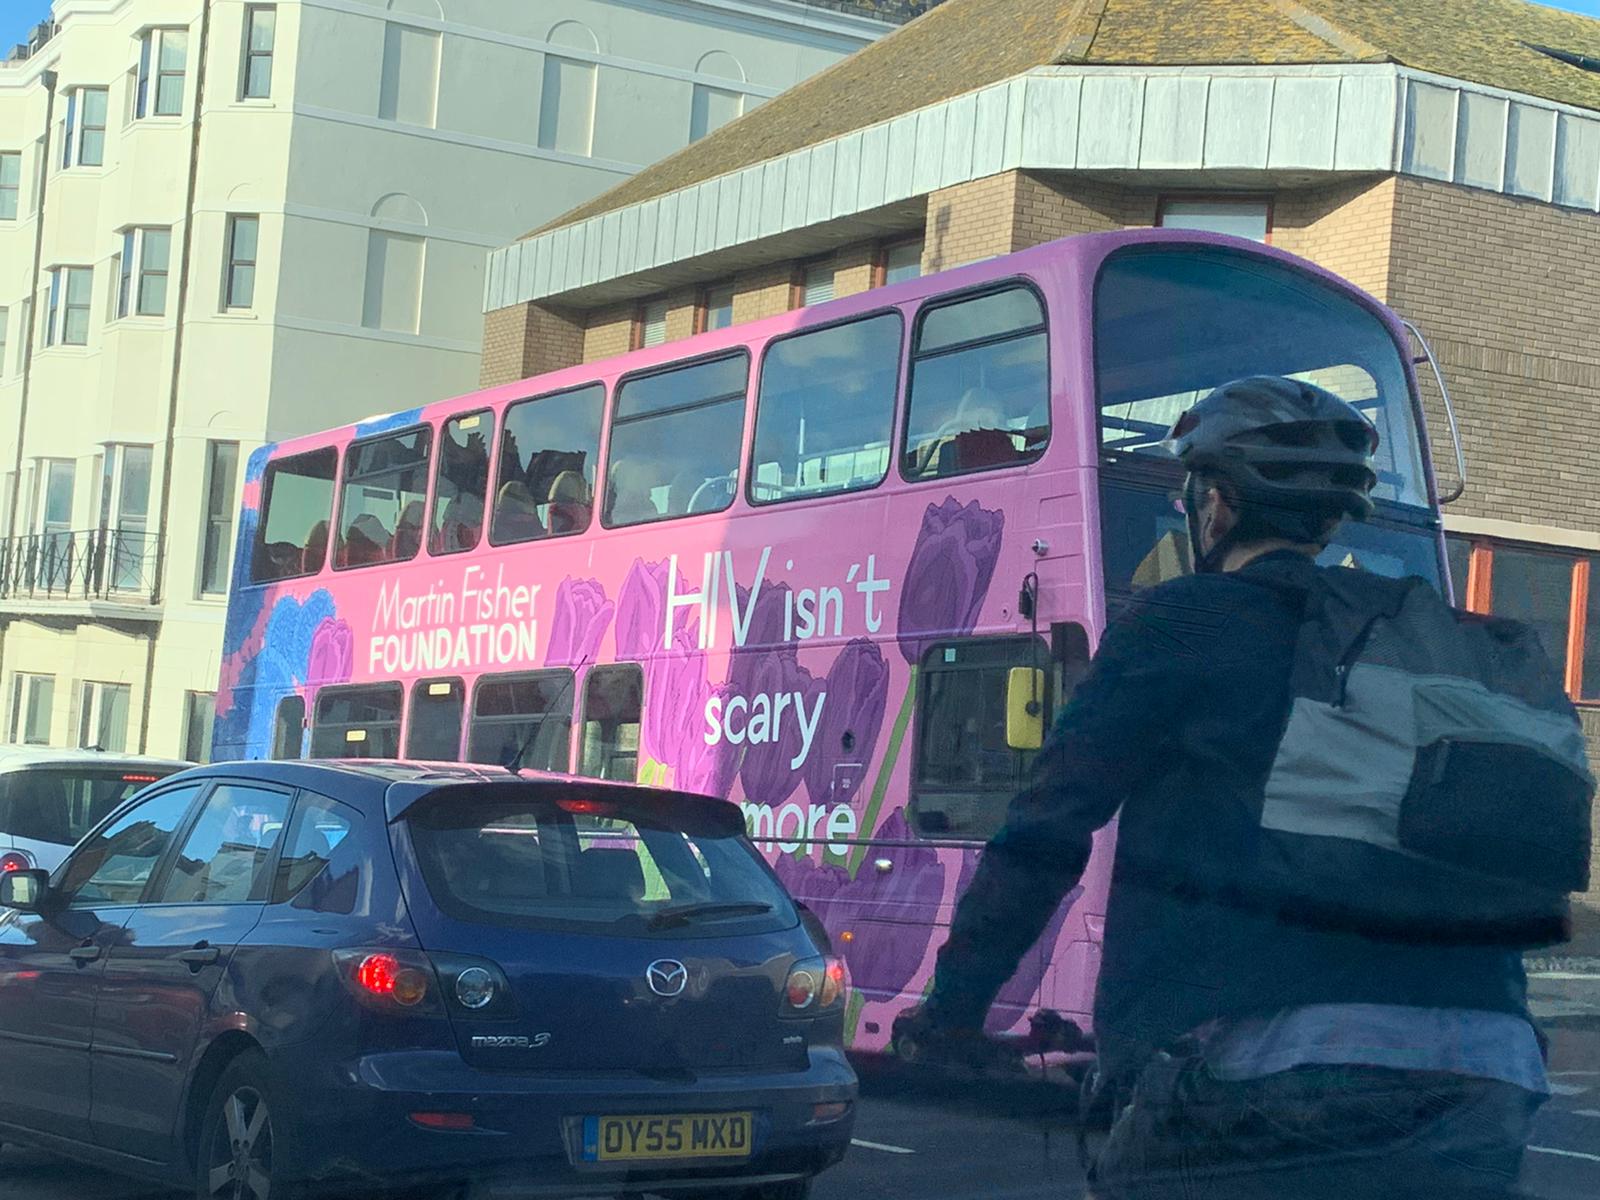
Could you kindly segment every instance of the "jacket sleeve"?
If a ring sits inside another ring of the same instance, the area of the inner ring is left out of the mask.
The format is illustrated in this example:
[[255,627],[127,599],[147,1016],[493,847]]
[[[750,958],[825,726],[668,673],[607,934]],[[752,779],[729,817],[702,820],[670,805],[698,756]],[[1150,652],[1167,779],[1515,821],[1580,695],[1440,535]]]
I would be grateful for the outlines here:
[[1036,942],[1063,897],[1079,880],[1090,856],[1093,834],[1115,816],[1124,799],[1162,768],[1182,706],[1190,701],[1197,652],[1162,617],[1162,605],[1140,601],[1107,630],[1089,671],[1060,715],[1034,764],[1029,782],[1011,802],[1004,825],[985,848],[971,883],[958,903],[948,941],[939,953],[929,1012],[943,1025],[972,1028],[980,1026],[1000,988],[1015,972],[1023,954]]

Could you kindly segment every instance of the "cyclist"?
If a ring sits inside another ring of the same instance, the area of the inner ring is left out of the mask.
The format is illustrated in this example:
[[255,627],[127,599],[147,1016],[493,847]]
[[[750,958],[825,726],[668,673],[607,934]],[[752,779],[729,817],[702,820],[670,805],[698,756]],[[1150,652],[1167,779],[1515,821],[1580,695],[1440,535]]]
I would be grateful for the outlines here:
[[1324,389],[1297,380],[1258,376],[1224,385],[1199,402],[1173,427],[1168,444],[1187,468],[1184,502],[1196,572],[1144,592],[1111,627],[959,904],[928,1001],[903,1015],[895,1032],[925,1047],[972,1048],[994,997],[1086,866],[1093,833],[1120,813],[1095,1012],[1100,1075],[1125,1099],[1090,1173],[1095,1197],[1325,1197],[1506,1195],[1515,1182],[1533,1113],[1548,1095],[1542,1039],[1529,1017],[1521,958],[1513,949],[1362,936],[1288,923],[1229,892],[1258,835],[1266,780],[1290,710],[1290,670],[1306,597],[1281,581],[1315,580],[1314,560],[1343,520],[1369,516],[1377,431],[1357,410]]

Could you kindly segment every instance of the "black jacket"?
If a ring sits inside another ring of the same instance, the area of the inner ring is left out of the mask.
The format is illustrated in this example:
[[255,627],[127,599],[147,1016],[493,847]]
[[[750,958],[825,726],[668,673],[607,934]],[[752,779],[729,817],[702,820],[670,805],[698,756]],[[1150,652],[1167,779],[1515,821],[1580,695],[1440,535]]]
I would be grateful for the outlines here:
[[1004,828],[989,842],[940,953],[930,1010],[942,1024],[975,1027],[1088,862],[1092,834],[1117,815],[1118,831],[1094,1018],[1103,1067],[1113,1072],[1136,1068],[1152,1052],[1209,1020],[1317,1003],[1373,1003],[1486,1009],[1527,1015],[1521,956],[1501,949],[1392,942],[1290,926],[1227,897],[1252,858],[1266,780],[1290,710],[1289,675],[1304,596],[1292,586],[1297,572],[1315,569],[1301,555],[1280,551],[1231,574],[1187,576],[1141,594],[1106,632],[1090,670],[1061,714],[1026,787],[1012,802]]

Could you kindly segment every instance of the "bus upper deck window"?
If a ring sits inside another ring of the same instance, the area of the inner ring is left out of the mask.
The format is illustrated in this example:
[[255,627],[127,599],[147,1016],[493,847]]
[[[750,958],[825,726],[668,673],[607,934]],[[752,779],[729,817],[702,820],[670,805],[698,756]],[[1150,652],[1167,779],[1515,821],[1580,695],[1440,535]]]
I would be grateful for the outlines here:
[[1004,467],[1033,460],[1042,453],[1049,437],[1049,392],[1044,311],[1037,296],[1028,288],[1016,286],[933,306],[922,312],[913,346],[902,469],[905,479],[915,481]]
[[251,565],[252,582],[267,582],[319,572],[324,562],[338,456],[334,447],[325,447],[271,462],[266,469],[262,490],[262,513]]
[[354,444],[348,449],[339,510],[339,530],[334,564],[337,569],[412,559],[418,553],[422,541],[428,462],[432,437],[431,427],[423,426]]
[[604,523],[609,528],[698,513],[717,512],[729,508],[735,495],[749,365],[748,354],[740,353],[628,379],[620,386],[615,407],[608,460]]
[[483,410],[449,419],[443,426],[436,472],[435,493],[428,545],[430,555],[440,555],[470,550],[476,546],[482,533],[488,484],[490,448],[494,425],[493,413]]
[[892,312],[797,334],[772,343],[763,359],[757,407],[750,499],[756,504],[870,488],[882,481],[888,469],[903,327],[899,313]]
[[505,414],[490,540],[494,546],[582,532],[590,523],[605,391],[599,383],[512,404]]

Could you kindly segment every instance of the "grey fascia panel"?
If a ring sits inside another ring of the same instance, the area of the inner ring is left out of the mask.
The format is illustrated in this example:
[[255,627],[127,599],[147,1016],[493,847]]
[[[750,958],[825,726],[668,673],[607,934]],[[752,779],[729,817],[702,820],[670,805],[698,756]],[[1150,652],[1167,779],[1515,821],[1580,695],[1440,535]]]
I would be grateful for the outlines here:
[[1339,79],[1334,160],[1334,171],[1390,171],[1398,168],[1396,136],[1401,80],[1395,68],[1387,67],[1346,75]]
[[1278,79],[1274,90],[1268,156],[1268,168],[1331,171],[1335,166],[1341,82],[1338,78],[1285,76]]
[[1584,110],[1382,63],[1271,68],[1042,68],[739,171],[496,250],[488,258],[484,291],[486,312],[872,209],[1009,169],[1046,170],[1253,168],[1347,172],[1389,171],[1458,182],[1593,211],[1600,209],[1600,115]]
[[1567,206],[1595,210],[1600,203],[1600,121],[1567,113],[1558,113],[1556,139],[1555,202]]
[[1203,163],[1204,145],[1210,77],[1178,74],[1164,74],[1147,79],[1144,97],[1144,113],[1140,141],[1140,167],[1147,169],[1198,169]]
[[[1007,130],[1007,102],[1009,91],[1005,84],[980,89],[975,98],[975,126],[972,165],[973,178],[981,178],[1001,172]],[[1045,86],[1045,80],[1028,82]]]
[[1118,73],[1114,74],[1092,74],[1084,76],[1079,110],[1077,166],[1081,169],[1131,169],[1136,167],[1142,120],[1144,76]]
[[857,184],[857,211],[870,211],[886,203],[887,177],[889,158],[889,131],[886,125],[878,124],[861,131],[861,176]]
[[1505,187],[1511,194],[1548,201],[1553,201],[1555,185],[1557,112],[1523,103],[1511,103],[1507,126],[1507,158],[1505,174]]
[[618,273],[618,264],[621,246],[621,238],[622,210],[614,210],[600,217],[599,260],[598,273],[601,278],[614,278]]
[[1501,190],[1505,183],[1507,159],[1507,128],[1509,104],[1504,98],[1463,89],[1457,93],[1454,177],[1456,182],[1483,189]]
[[618,232],[618,243],[617,258],[619,275],[633,274],[638,268],[638,258],[640,206],[634,205],[621,210]]
[[858,191],[862,173],[863,162],[862,157],[863,140],[859,131],[840,138],[836,146],[830,204],[828,211],[828,219],[846,216],[858,211]]
[[1220,75],[1211,80],[1206,116],[1204,165],[1208,168],[1261,169],[1267,167],[1274,80],[1270,77]]
[[1038,169],[1073,169],[1078,164],[1079,114],[1082,80],[1056,77],[1029,77],[1024,80],[1020,92],[1022,108],[1021,128],[1021,160]]
[[833,214],[833,196],[838,156],[837,141],[828,141],[814,147],[811,159],[811,170],[804,224],[821,224],[831,219]]
[[903,199],[912,194],[911,183],[915,160],[916,126],[916,113],[890,120],[887,127],[888,141],[883,202],[888,203]]
[[[1001,170],[1020,169],[1025,162],[1023,143],[1025,123],[1026,90],[1032,76],[1020,76],[1003,85],[1007,97],[1006,112],[1007,112]],[[1077,130],[1075,124],[1071,134],[1073,146],[1077,146]],[[1074,78],[1072,84],[1081,92],[1081,78]]]
[[949,186],[976,178],[972,170],[976,135],[977,93],[969,93],[952,99],[947,108],[939,174],[940,187]]

